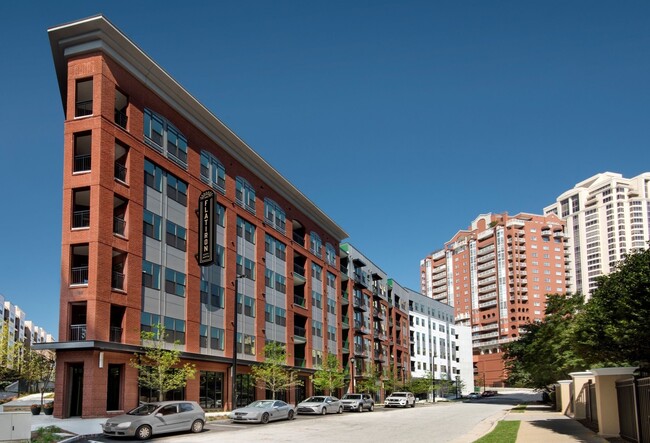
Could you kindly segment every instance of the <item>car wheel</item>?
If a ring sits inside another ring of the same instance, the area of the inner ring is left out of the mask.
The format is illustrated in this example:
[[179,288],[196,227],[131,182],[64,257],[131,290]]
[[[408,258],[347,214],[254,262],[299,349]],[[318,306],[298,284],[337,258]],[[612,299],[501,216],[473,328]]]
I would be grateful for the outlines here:
[[194,433],[198,433],[202,432],[204,425],[203,421],[201,420],[195,420],[192,424],[190,431]]
[[363,412],[363,404],[360,403],[358,406],[358,412]]
[[288,412],[288,416],[287,419],[289,420],[293,420],[294,418],[294,412],[295,411],[291,410]]
[[326,415],[327,413],[327,408],[325,407],[323,407],[321,411],[322,416],[323,415]]
[[413,401],[412,405],[411,403],[411,408],[414,408],[415,406],[415,401]]
[[265,412],[262,416],[261,419],[261,423],[265,424],[268,423],[269,419],[269,414]]
[[138,428],[137,429],[135,435],[139,440],[145,440],[150,438],[152,434],[152,432],[151,428],[147,425],[143,425]]
[[343,408],[344,407],[340,406],[337,413],[340,414],[342,414],[343,410]]
[[369,410],[370,412],[374,411],[374,404],[371,404]]

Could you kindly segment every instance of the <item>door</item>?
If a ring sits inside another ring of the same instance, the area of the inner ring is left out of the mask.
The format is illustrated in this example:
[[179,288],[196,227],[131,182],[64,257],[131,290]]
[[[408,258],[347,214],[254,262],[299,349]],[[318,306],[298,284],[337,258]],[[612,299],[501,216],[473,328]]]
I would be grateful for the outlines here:
[[82,411],[83,405],[82,401],[83,397],[83,363],[79,363],[77,364],[71,364],[69,368],[69,417],[80,416],[82,415]]
[[107,374],[108,377],[107,382],[107,400],[106,411],[116,411],[121,410],[120,404],[121,388],[121,378],[123,365],[115,364],[109,364]]

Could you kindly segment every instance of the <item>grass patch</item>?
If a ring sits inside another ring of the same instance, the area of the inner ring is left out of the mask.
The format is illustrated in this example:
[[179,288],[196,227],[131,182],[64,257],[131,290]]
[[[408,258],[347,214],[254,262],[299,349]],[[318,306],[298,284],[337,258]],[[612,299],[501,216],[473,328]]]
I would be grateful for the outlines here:
[[518,431],[520,425],[520,421],[505,421],[503,420],[498,422],[496,427],[493,431],[474,442],[475,443],[515,443]]
[[522,405],[518,405],[513,408],[512,408],[510,412],[519,413],[523,413],[527,407],[526,403]]
[[38,429],[32,433],[32,437],[31,441],[34,443],[52,443],[57,442],[68,437],[62,436],[56,434],[63,432],[63,430],[56,426],[46,426]]

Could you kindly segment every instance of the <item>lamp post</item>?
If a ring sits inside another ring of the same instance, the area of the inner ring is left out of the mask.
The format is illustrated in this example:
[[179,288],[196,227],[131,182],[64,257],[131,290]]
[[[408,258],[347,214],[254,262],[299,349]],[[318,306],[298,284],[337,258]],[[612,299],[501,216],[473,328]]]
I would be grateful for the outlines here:
[[231,392],[231,410],[236,409],[236,387],[237,365],[237,350],[238,316],[238,311],[239,303],[238,299],[239,291],[239,279],[246,275],[237,275],[235,279],[235,294],[233,330],[233,347],[232,366],[231,379],[232,383]]

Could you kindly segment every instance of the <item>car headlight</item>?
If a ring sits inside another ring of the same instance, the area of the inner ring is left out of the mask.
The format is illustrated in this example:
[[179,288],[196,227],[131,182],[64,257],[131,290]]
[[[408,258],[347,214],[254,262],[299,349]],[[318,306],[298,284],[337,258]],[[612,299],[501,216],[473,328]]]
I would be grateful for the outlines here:
[[123,422],[118,424],[117,423],[116,427],[121,429],[128,428],[131,426],[131,422]]

